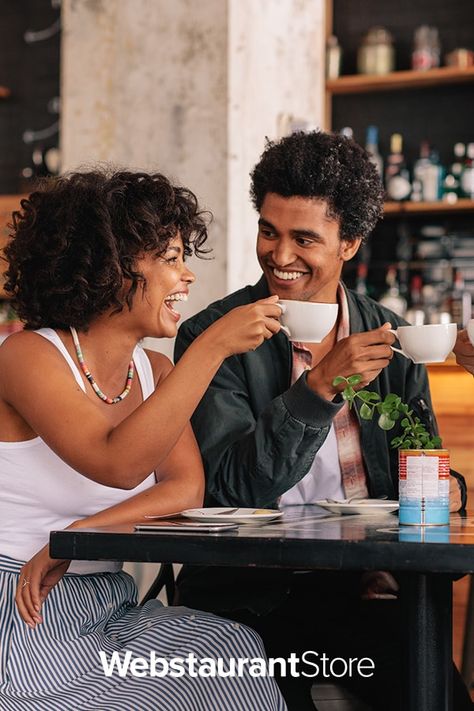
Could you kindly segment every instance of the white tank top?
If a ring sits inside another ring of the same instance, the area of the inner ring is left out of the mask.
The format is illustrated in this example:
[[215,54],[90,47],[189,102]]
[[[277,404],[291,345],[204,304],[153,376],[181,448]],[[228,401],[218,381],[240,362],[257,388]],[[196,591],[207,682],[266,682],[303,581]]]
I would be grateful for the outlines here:
[[[121,502],[156,484],[154,473],[150,474],[142,483],[132,490],[125,490],[106,486],[87,478],[73,469],[54,453],[39,436],[30,440],[15,442],[0,442],[0,553],[17,560],[27,561],[48,542],[50,531],[64,529],[74,521],[81,519]],[[144,349],[138,346],[134,350],[133,357],[144,400],[154,392],[153,370]],[[101,572],[115,572],[121,569],[121,563],[109,561],[73,561],[68,572],[81,574]],[[35,331],[54,344],[63,355],[80,387],[85,391],[85,387],[79,370],[56,332],[51,329],[45,328]]]

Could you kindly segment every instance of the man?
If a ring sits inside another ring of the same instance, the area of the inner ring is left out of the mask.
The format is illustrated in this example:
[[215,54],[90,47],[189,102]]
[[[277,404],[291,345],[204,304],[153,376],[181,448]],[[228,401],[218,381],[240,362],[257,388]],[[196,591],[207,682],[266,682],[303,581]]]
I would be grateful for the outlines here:
[[[407,323],[370,299],[347,290],[340,280],[343,265],[354,256],[375,225],[383,209],[383,188],[368,155],[355,142],[339,136],[316,132],[289,136],[276,143],[269,143],[252,175],[251,197],[259,214],[257,254],[264,275],[255,286],[247,287],[213,304],[181,326],[174,352],[177,359],[202,330],[230,309],[276,293],[280,298],[340,304],[337,324],[320,344],[290,343],[282,331],[251,353],[227,359],[217,373],[192,420],[205,464],[207,480],[207,504],[226,506],[269,506],[310,503],[316,499],[343,495],[397,498],[397,452],[390,448],[386,433],[372,423],[362,420],[344,404],[332,380],[339,375],[362,374],[361,386],[382,395],[395,391],[435,430],[425,368],[391,352],[394,336],[387,329]],[[378,709],[398,708],[398,602],[384,599],[396,597],[398,585],[389,573],[366,576],[351,574],[307,573],[255,570],[206,570],[187,567],[180,576],[180,602],[220,613],[254,626],[263,637],[269,656],[285,656],[311,649],[344,657],[373,657],[377,668],[375,679],[342,679]],[[285,679],[278,679],[291,711],[314,709],[310,695],[311,679]],[[453,477],[452,507],[461,508],[461,488]]]
[[458,334],[456,343],[454,349],[457,363],[463,367],[469,372],[474,375],[474,346],[471,342],[467,330],[461,330]]

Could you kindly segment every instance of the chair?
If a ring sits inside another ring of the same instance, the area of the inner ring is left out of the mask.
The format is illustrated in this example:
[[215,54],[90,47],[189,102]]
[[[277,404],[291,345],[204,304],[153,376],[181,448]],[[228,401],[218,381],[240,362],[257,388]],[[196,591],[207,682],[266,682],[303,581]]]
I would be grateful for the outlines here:
[[156,598],[164,587],[166,594],[166,599],[168,606],[173,605],[175,595],[176,587],[173,566],[170,562],[166,564],[161,564],[160,569],[155,579],[142,599],[140,604],[142,605],[148,601]]
[[470,575],[469,590],[466,611],[466,617],[464,633],[461,674],[464,681],[468,689],[473,688],[474,666],[474,587],[473,576]]

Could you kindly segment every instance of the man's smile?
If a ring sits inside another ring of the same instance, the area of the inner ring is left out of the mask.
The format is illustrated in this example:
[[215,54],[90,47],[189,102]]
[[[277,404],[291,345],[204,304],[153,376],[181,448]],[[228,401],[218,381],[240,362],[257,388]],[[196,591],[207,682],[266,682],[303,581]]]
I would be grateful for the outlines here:
[[274,276],[279,279],[286,281],[296,281],[309,272],[305,271],[295,270],[283,270],[273,267],[271,270]]

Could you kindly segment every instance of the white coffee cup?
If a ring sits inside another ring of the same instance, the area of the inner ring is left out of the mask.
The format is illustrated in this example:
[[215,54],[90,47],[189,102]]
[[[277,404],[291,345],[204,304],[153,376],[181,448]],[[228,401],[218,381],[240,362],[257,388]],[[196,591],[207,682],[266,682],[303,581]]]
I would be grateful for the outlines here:
[[447,324],[434,324],[414,326],[401,326],[396,329],[391,329],[391,331],[397,338],[403,349],[399,349],[391,346],[392,350],[410,359],[415,363],[429,363],[444,362],[455,345],[457,334],[457,326],[454,322]]
[[467,324],[467,332],[471,343],[474,347],[474,319],[470,319]]
[[287,300],[281,300],[277,303],[282,307],[282,315],[280,320],[282,324],[282,329],[291,341],[297,341],[311,343],[320,343],[331,330],[336,322],[338,311],[338,304],[320,303],[316,303],[307,301]]

